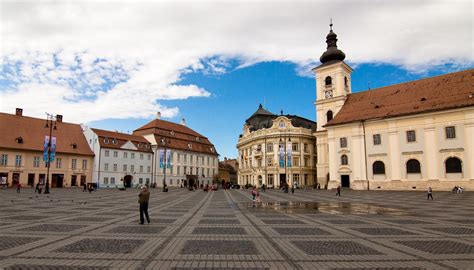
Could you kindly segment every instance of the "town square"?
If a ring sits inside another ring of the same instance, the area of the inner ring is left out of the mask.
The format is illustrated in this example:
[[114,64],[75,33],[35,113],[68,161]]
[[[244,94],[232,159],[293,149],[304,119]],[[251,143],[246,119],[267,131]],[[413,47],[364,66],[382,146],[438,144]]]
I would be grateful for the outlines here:
[[0,269],[174,269],[474,269],[474,93],[473,1],[304,1],[204,1],[24,1],[0,0]]

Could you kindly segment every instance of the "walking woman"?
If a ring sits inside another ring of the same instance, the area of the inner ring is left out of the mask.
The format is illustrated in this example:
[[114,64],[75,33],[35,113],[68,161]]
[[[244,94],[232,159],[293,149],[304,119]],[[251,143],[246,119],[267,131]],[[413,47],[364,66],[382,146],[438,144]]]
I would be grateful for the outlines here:
[[140,224],[143,225],[144,223],[144,214],[146,218],[148,223],[150,223],[150,219],[148,213],[148,205],[149,201],[150,193],[148,190],[147,186],[143,186],[139,195],[139,200],[138,200],[140,207]]

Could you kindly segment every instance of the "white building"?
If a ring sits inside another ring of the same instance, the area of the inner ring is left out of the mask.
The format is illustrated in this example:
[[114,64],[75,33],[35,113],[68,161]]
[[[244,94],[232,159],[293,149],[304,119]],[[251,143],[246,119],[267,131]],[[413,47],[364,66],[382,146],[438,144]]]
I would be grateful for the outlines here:
[[144,137],[92,128],[85,128],[84,134],[90,147],[95,155],[92,176],[92,182],[99,183],[99,187],[132,187],[140,184],[151,183],[153,168],[153,152],[150,144]]
[[183,119],[182,123],[178,124],[160,119],[160,113],[158,113],[158,117],[154,120],[134,131],[132,134],[142,136],[148,140],[151,144],[154,152],[153,170],[153,182],[162,187],[164,183],[170,186],[186,186],[195,184],[200,185],[212,184],[217,178],[218,172],[218,155],[212,143],[204,136],[187,127]]
[[327,50],[320,58],[322,64],[314,69],[316,82],[316,96],[317,130],[315,134],[317,142],[318,163],[317,168],[318,182],[331,188],[340,186],[363,190],[368,189],[426,189],[429,185],[435,189],[449,190],[456,185],[470,189],[474,187],[474,70],[468,70],[385,87],[352,94],[351,83],[351,74],[353,70],[344,62],[345,54],[336,47],[337,37],[332,28],[327,36]]

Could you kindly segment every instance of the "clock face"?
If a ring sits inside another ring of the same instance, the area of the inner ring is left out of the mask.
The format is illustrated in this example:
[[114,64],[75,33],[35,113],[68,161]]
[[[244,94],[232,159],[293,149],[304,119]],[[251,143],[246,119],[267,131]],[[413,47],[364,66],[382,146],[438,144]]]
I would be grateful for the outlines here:
[[325,93],[325,97],[327,98],[331,98],[333,95],[332,90],[327,91]]

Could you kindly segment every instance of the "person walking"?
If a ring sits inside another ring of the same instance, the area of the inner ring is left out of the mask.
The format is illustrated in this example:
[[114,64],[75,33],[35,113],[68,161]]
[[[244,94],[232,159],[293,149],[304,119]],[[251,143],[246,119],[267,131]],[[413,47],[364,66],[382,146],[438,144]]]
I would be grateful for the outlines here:
[[341,196],[341,188],[339,184],[336,190],[336,196]]
[[87,186],[85,182],[83,185],[83,192],[86,192],[87,190]]
[[35,190],[35,193],[39,192],[40,183],[38,182],[37,182]]
[[428,201],[431,197],[431,200],[433,200],[432,190],[431,186],[428,187],[427,196]]
[[144,185],[141,189],[141,191],[138,196],[139,196],[139,200],[138,200],[140,208],[140,224],[143,225],[144,223],[144,214],[146,218],[148,223],[150,223],[150,219],[148,213],[148,206],[150,194],[147,187],[145,186]]
[[16,192],[19,193],[20,193],[21,187],[22,187],[20,182],[18,182],[16,186]]
[[252,199],[253,202],[257,201],[256,200],[257,192],[255,187],[253,187],[251,191]]

